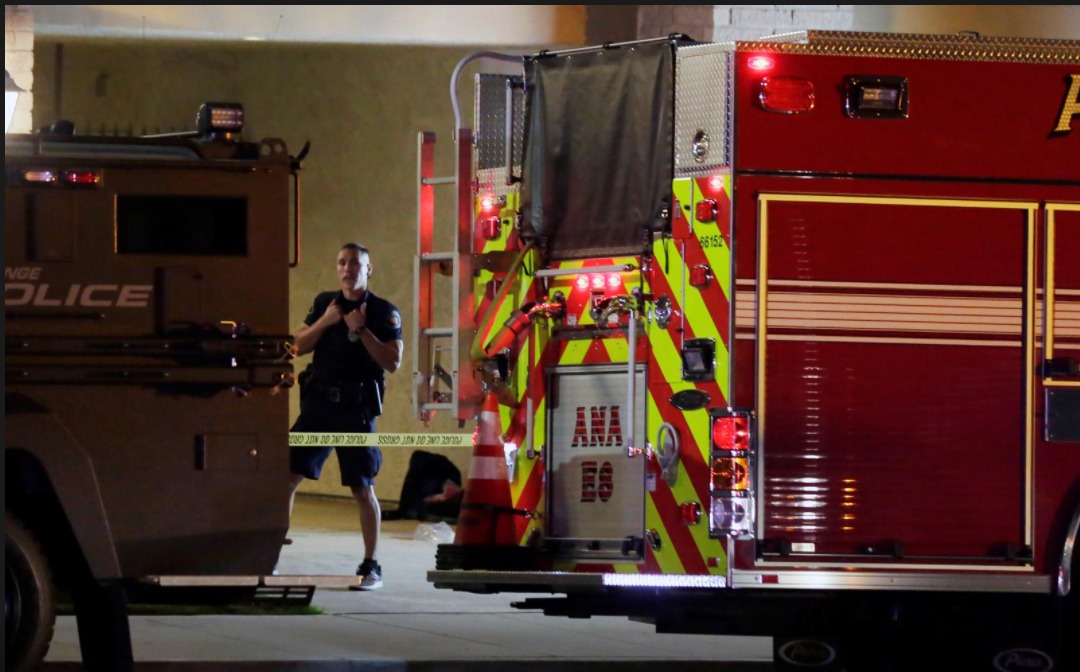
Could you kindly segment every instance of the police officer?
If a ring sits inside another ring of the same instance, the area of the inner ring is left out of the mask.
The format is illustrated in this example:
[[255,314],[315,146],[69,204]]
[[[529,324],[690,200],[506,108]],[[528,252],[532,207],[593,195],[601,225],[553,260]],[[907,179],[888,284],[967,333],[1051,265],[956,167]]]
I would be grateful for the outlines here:
[[[393,304],[375,295],[368,287],[372,271],[369,249],[357,243],[345,243],[337,254],[337,273],[341,286],[340,291],[321,292],[315,298],[306,318],[293,335],[298,356],[313,352],[312,361],[300,376],[300,414],[292,428],[293,432],[371,433],[375,431],[375,419],[381,412],[386,372],[394,373],[401,364],[404,345],[400,313]],[[363,561],[356,571],[361,580],[349,589],[372,590],[382,587],[382,571],[376,558],[382,512],[374,491],[375,478],[383,461],[380,449],[374,446],[292,447],[290,461],[291,477],[290,514],[298,487],[305,478],[318,479],[331,450],[336,450],[340,467],[342,484],[349,487],[359,506],[364,552]]]

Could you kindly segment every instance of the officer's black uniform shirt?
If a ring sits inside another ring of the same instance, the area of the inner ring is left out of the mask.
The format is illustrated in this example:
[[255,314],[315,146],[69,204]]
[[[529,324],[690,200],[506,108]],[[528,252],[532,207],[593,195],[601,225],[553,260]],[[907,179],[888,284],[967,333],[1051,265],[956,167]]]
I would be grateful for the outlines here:
[[[362,341],[350,341],[348,335],[349,329],[344,319],[324,331],[313,351],[312,367],[317,379],[328,382],[339,380],[384,382],[384,371],[370,354]],[[377,296],[369,288],[361,301],[346,300],[342,291],[327,291],[317,295],[304,321],[308,326],[313,325],[325,312],[332,301],[336,300],[344,316],[366,302],[366,327],[382,342],[402,339],[402,328],[400,312],[393,304]]]

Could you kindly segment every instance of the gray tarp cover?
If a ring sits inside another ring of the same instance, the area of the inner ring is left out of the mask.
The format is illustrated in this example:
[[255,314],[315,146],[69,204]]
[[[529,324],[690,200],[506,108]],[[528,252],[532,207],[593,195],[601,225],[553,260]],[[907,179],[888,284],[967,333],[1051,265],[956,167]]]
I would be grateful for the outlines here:
[[546,238],[549,258],[554,260],[640,253],[648,230],[660,230],[665,224],[662,212],[669,207],[673,169],[674,43],[668,40],[562,55],[543,55],[526,59],[526,132],[522,192],[522,212],[525,231]]

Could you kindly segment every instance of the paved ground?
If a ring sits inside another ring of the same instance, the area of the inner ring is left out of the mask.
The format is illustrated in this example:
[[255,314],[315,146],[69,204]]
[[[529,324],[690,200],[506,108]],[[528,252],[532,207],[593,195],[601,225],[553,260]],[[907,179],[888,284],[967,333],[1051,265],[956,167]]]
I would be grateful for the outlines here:
[[[306,616],[135,616],[130,618],[136,672],[188,672],[201,670],[280,672],[439,671],[467,670],[474,672],[506,669],[512,662],[514,672],[567,670],[717,672],[772,669],[771,639],[759,638],[656,634],[650,626],[614,616],[575,620],[512,609],[509,604],[525,595],[479,595],[436,589],[426,582],[426,572],[434,567],[436,540],[416,521],[384,521],[380,555],[386,585],[379,591],[357,592],[339,588],[318,588],[312,601],[326,613]],[[342,575],[354,573],[360,557],[357,511],[352,501],[313,496],[298,496],[290,535],[294,544],[284,547],[278,568],[280,574]],[[74,617],[60,617],[43,672],[71,672],[82,669]]]

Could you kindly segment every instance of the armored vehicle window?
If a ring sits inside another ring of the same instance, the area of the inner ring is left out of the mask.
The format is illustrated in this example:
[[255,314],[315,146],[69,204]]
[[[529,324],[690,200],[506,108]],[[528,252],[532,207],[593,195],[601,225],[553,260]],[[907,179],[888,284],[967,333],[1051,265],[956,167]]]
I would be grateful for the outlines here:
[[241,256],[247,254],[247,203],[245,198],[188,196],[132,196],[118,195],[117,211],[116,252],[122,254],[222,255]]

